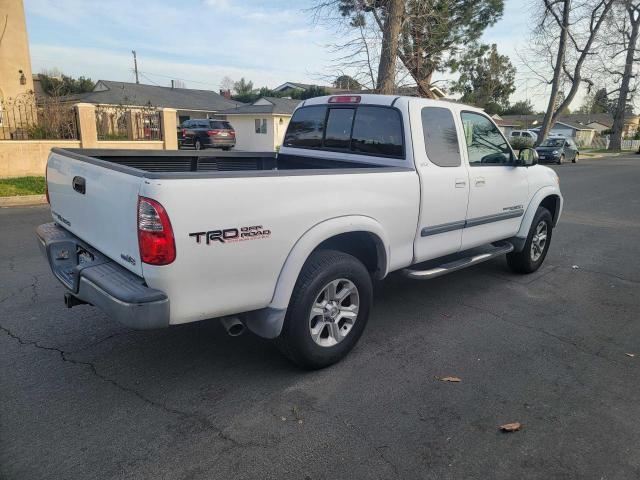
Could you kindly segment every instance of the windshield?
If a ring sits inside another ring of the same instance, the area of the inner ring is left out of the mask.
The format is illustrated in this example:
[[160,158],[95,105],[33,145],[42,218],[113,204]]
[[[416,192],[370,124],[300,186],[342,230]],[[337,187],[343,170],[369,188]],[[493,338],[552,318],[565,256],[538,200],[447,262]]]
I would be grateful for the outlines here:
[[543,147],[562,147],[565,141],[564,139],[548,139],[540,145]]

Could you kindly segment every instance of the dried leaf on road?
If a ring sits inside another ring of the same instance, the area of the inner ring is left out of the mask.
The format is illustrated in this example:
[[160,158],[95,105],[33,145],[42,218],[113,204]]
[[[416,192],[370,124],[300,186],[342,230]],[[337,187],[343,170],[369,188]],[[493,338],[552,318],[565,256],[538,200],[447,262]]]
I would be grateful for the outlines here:
[[635,354],[633,353],[626,353],[627,356],[631,357],[635,357]]
[[446,382],[450,382],[454,383],[461,382],[461,380],[459,377],[451,376],[447,376],[443,377],[435,376],[435,379],[441,381]]
[[522,424],[518,422],[513,422],[515,423],[510,423],[504,424],[499,427],[501,431],[508,432],[514,432],[520,430],[522,426]]

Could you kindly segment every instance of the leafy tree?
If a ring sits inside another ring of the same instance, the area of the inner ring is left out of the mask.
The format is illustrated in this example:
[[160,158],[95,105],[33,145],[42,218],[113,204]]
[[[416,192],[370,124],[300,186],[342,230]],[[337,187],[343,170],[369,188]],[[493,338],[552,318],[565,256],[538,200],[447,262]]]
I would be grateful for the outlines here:
[[256,100],[259,97],[253,91],[254,89],[252,81],[246,81],[243,76],[239,81],[235,81],[233,85],[233,90],[235,93],[232,97],[234,100],[245,103],[250,103]]
[[39,78],[44,92],[51,96],[62,96],[81,93],[89,92],[93,90],[95,83],[89,78],[82,76],[76,79],[70,76],[65,75],[57,71],[39,73]]
[[345,74],[341,74],[343,75],[338,76],[334,82],[333,81],[333,86],[336,88],[352,90],[358,90],[362,88],[361,84],[357,80],[350,76]]
[[484,109],[491,114],[498,113],[506,109],[509,105],[509,97],[516,90],[514,85],[516,70],[507,57],[498,53],[496,44],[488,45],[477,44],[468,49],[462,56],[452,61],[451,66],[452,71],[460,74],[459,79],[451,85],[451,92],[463,94],[461,100],[465,103],[470,103]]
[[533,115],[534,111],[533,106],[530,101],[526,100],[521,100],[523,101],[518,101],[510,105],[503,110],[500,114],[503,115]]
[[607,97],[607,92],[605,88],[602,88],[597,90],[594,94],[588,94],[585,98],[582,105],[579,110],[580,113],[587,114],[605,113],[609,111],[609,101]]
[[[383,36],[378,81],[378,86],[380,90],[380,70],[398,57],[417,85],[421,96],[433,97],[430,87],[433,73],[446,70],[450,58],[455,55],[462,46],[478,40],[486,28],[494,24],[502,15],[504,7],[504,0],[404,0],[399,22],[398,18],[397,0],[338,0],[339,12],[344,16],[351,17],[351,26],[360,26],[373,19]],[[398,45],[394,44],[394,27],[400,24],[400,33]]]
[[328,95],[328,93],[324,87],[316,86],[314,85],[305,90],[297,90],[293,92],[290,96],[295,99],[305,100],[305,99],[322,96]]

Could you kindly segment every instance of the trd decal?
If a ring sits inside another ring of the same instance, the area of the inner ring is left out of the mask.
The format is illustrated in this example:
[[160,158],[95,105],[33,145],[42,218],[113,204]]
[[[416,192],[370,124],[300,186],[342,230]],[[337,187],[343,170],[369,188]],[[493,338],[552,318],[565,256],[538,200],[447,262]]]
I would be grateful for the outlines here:
[[229,243],[240,242],[250,240],[255,240],[267,238],[271,235],[271,231],[258,224],[257,226],[237,227],[224,229],[190,233],[188,237],[193,237],[198,244],[204,243],[208,245],[220,243]]

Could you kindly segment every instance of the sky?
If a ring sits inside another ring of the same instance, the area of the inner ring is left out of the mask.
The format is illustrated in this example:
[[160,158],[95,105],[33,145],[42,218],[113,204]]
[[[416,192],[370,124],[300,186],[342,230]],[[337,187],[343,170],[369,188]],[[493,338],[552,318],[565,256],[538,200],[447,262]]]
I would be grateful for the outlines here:
[[[222,78],[226,76],[236,80],[241,77],[253,81],[255,87],[267,86],[272,88],[287,81],[326,84],[322,78],[333,58],[326,45],[336,41],[336,32],[325,25],[318,24],[309,9],[314,0],[285,1],[281,0],[153,0],[24,0],[32,61],[34,73],[56,68],[68,75],[120,81],[134,81],[132,50],[136,49],[141,83],[169,86],[171,78],[182,80],[187,88],[218,90]],[[538,110],[546,108],[544,92],[519,63],[525,49],[530,29],[530,0],[506,0],[504,17],[484,33],[483,41],[497,44],[499,52],[508,55],[519,70],[513,101],[529,98]]]

